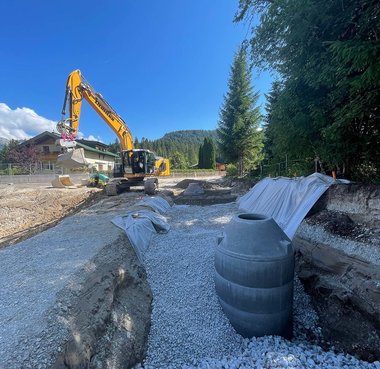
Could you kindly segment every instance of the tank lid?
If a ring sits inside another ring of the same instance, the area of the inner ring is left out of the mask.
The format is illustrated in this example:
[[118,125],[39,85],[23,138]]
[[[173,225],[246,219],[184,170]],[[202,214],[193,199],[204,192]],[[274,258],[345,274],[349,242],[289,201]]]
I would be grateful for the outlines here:
[[266,260],[271,259],[285,258],[294,253],[290,240],[277,223],[272,218],[262,214],[248,213],[235,215],[227,226],[226,225],[224,238],[220,244],[219,247],[228,253],[232,253],[243,258],[249,258]]

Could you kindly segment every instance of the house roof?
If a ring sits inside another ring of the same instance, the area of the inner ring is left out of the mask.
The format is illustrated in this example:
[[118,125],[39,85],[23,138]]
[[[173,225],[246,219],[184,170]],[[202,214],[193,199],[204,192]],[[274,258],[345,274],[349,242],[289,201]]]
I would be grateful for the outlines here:
[[108,147],[109,146],[103,143],[98,141],[94,141],[82,139],[78,139],[75,141],[83,144],[89,147],[102,149],[106,150]]
[[[37,144],[41,141],[47,138],[47,137],[55,139],[60,139],[60,135],[54,132],[51,132],[45,131],[40,134],[32,138],[21,143],[20,142],[20,146],[25,146],[31,144]],[[80,142],[76,140],[77,146],[78,146],[85,149],[85,150],[93,152],[114,157],[120,156],[116,154],[109,151],[99,150],[95,148],[89,146],[83,143],[82,142],[90,142],[87,140],[80,140],[81,142]],[[99,143],[95,141],[93,142],[95,142],[101,146],[106,147],[108,146],[103,143]]]
[[101,154],[111,156],[113,157],[117,157],[120,156],[116,154],[109,151],[105,151],[96,149],[88,146],[80,142],[76,141],[78,146],[85,149],[85,150],[98,153]]
[[32,144],[38,144],[38,142],[47,138],[47,137],[55,139],[59,139],[61,137],[57,134],[58,133],[45,131],[40,134],[31,138],[20,143],[19,146],[26,146]]

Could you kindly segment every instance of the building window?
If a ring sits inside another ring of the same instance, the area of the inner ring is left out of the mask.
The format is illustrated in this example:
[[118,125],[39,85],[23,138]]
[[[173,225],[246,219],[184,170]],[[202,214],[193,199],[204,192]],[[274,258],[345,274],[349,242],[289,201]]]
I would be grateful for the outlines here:
[[50,152],[49,146],[42,146],[43,152],[45,154],[51,153]]

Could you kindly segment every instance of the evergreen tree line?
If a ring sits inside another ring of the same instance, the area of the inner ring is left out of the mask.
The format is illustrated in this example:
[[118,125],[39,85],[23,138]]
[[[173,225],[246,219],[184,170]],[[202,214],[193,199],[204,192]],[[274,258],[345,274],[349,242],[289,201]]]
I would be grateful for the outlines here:
[[[154,152],[158,155],[170,159],[172,169],[186,169],[192,167],[197,166],[199,159],[199,150],[206,138],[208,142],[215,142],[216,136],[216,130],[183,130],[167,133],[161,138],[153,141],[143,137],[141,139],[135,138],[134,143],[134,148],[139,148],[148,149]],[[116,153],[120,151],[117,139],[113,144],[110,145],[110,150]]]
[[343,177],[358,180],[377,181],[380,177],[380,3],[376,0],[353,0],[349,1],[335,0],[240,0],[239,8],[234,21],[250,20],[259,14],[260,21],[252,30],[250,41],[252,66],[272,70],[277,77],[267,97],[265,124],[265,144],[264,151],[267,161],[272,163],[284,161],[285,157],[298,160],[297,166],[303,163],[305,172],[310,172],[316,164],[320,171],[334,170]]

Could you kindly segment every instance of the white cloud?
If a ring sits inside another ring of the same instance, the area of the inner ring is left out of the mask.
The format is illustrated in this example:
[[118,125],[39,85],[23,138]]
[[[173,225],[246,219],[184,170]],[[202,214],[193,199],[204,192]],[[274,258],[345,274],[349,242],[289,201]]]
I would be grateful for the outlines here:
[[103,142],[100,136],[98,136],[96,137],[90,134],[88,137],[85,137],[83,133],[79,131],[77,135],[78,140],[79,139],[82,139],[92,141]]
[[28,139],[45,131],[53,132],[55,129],[57,122],[50,120],[38,115],[34,110],[25,107],[12,110],[6,103],[0,103],[0,137],[3,137],[7,139],[12,139],[21,140]]

